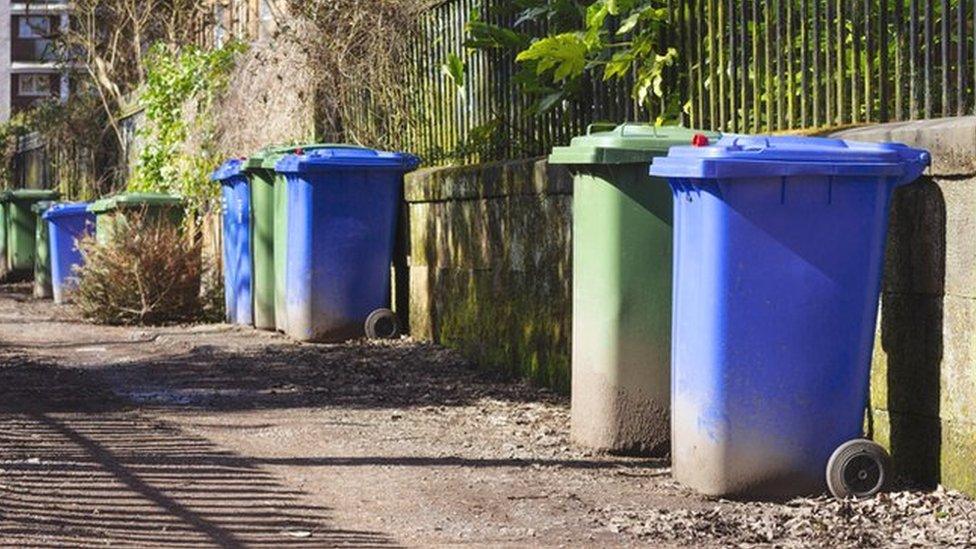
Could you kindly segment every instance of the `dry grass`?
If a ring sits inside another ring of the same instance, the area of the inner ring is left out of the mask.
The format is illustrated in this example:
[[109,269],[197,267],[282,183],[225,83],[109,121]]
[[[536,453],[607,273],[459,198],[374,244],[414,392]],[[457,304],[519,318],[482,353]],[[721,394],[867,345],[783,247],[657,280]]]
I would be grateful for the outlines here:
[[84,265],[77,271],[79,283],[72,297],[85,317],[97,323],[150,325],[198,320],[204,316],[204,301],[201,297],[201,279],[205,269],[199,240],[187,236],[179,226],[161,218],[133,212],[126,223],[118,223],[112,238],[101,244],[93,237],[88,237],[78,243],[85,258]]
[[306,49],[295,39],[280,39],[253,45],[240,56],[230,76],[226,90],[219,99],[216,108],[217,150],[225,157],[245,156],[269,144],[285,144],[312,140],[315,136],[313,116],[315,110],[313,102],[316,76]]
[[421,0],[374,0],[367,9],[363,9],[361,0],[289,0],[290,10],[309,24],[314,31],[311,35],[300,27],[295,37],[308,44],[310,57],[318,75],[316,119],[319,123],[319,131],[327,139],[338,139],[380,148],[397,148],[404,134],[412,125],[410,104],[416,91],[410,88],[407,81],[411,40],[418,31],[417,18],[422,6],[429,3]]
[[410,92],[407,82],[410,40],[417,31],[417,14],[423,0],[373,0],[365,10],[362,0],[282,0],[284,13],[279,19],[276,34],[271,40],[253,45],[238,61],[226,91],[219,100],[217,125],[218,151],[225,156],[243,156],[269,144],[286,144],[314,140],[354,143],[379,148],[398,148],[403,136],[416,123],[411,119]]

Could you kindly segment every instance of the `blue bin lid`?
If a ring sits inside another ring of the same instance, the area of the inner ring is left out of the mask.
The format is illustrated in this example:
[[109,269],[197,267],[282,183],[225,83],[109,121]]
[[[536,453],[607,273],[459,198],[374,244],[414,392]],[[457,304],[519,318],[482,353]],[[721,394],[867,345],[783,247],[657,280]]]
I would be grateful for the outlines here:
[[77,215],[88,215],[88,209],[91,203],[89,202],[79,202],[77,203],[61,203],[55,204],[45,211],[42,216],[43,219],[48,220],[53,218]]
[[211,181],[223,182],[236,176],[244,176],[243,172],[245,160],[244,159],[234,158],[226,161],[211,174]]
[[729,135],[711,145],[699,146],[676,146],[671,148],[667,156],[654,158],[650,170],[651,176],[706,179],[719,178],[747,178],[769,176],[827,175],[832,176],[878,176],[899,178],[898,185],[916,180],[930,163],[930,155],[927,151],[911,148],[901,143],[868,143],[838,139],[789,136],[741,136]]
[[346,145],[336,145],[305,151],[300,154],[290,154],[283,157],[275,166],[276,171],[280,173],[297,173],[321,169],[354,168],[395,169],[405,171],[411,171],[419,165],[419,158],[410,154],[398,152],[386,152],[362,147]]

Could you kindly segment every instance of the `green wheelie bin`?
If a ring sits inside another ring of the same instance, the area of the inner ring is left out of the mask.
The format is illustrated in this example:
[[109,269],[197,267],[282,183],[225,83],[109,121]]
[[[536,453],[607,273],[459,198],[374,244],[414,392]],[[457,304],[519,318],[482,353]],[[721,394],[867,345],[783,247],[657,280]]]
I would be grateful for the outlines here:
[[27,280],[33,276],[35,259],[37,215],[31,209],[36,202],[55,200],[60,196],[59,191],[32,189],[5,190],[0,196],[0,202],[3,202],[6,210],[6,254],[8,270],[7,278],[11,280]]
[[296,145],[268,147],[252,154],[244,163],[244,169],[248,176],[251,188],[254,308],[255,327],[261,329],[285,331],[285,297],[287,226],[287,183],[285,177],[275,172],[275,166],[285,155],[302,150],[313,150],[329,146],[328,144],[302,144]]
[[284,155],[294,150],[296,147],[274,147],[262,149],[254,153],[244,161],[243,168],[250,182],[251,202],[251,234],[253,270],[252,270],[254,325],[258,329],[275,330],[277,325],[276,296],[277,282],[275,256],[275,248],[279,240],[276,227],[275,190],[276,185],[275,178],[274,163]]
[[664,455],[669,451],[670,429],[670,375],[672,275],[672,193],[666,181],[647,175],[652,157],[666,155],[670,146],[690,144],[694,135],[702,132],[681,127],[660,127],[633,123],[620,125],[593,125],[567,147],[555,147],[548,161],[552,164],[567,165],[574,178],[573,234],[573,300],[571,434],[576,443],[597,450],[623,454]]
[[36,217],[34,268],[34,279],[33,296],[40,299],[48,299],[53,298],[53,292],[51,270],[51,253],[48,229],[48,223],[43,220],[42,215],[56,202],[50,201],[41,201],[33,204],[32,209]]
[[182,197],[164,193],[144,192],[127,192],[118,194],[95,201],[89,206],[88,210],[96,215],[96,239],[98,243],[103,244],[109,243],[120,225],[126,223],[134,215],[144,215],[149,220],[162,218],[179,225],[183,218]]

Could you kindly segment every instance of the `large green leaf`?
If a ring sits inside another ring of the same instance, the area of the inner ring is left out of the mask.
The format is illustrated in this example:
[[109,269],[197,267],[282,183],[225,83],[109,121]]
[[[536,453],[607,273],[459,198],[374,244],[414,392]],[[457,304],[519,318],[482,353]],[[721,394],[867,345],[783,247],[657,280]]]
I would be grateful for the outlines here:
[[583,38],[577,33],[566,33],[537,40],[527,49],[518,54],[517,61],[537,61],[536,71],[539,75],[552,71],[552,76],[555,81],[560,81],[578,77],[582,75],[587,65],[587,47]]

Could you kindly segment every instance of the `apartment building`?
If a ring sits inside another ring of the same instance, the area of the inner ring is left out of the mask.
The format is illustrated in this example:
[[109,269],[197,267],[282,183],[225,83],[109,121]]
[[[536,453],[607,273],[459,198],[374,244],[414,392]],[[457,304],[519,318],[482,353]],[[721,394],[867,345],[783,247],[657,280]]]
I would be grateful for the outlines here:
[[285,0],[209,0],[211,4],[212,28],[202,41],[205,45],[221,45],[231,38],[250,41],[272,40],[277,25],[277,21],[285,12]]
[[69,4],[67,0],[31,0],[27,2],[11,2],[0,0],[0,121],[8,120],[12,114],[29,107],[37,101],[53,97],[67,98],[71,86],[69,76],[59,68],[52,46],[52,37],[69,24]]
[[[70,6],[69,0],[28,0],[16,1],[0,0],[0,121],[6,121],[16,112],[28,108],[37,101],[53,97],[67,98],[71,90],[70,76],[59,67],[52,45],[52,38],[70,24],[69,14]],[[232,37],[247,40],[267,40],[273,35],[277,19],[283,12],[284,0],[200,0],[209,6],[209,21],[201,27],[200,44],[206,46],[222,44]]]

